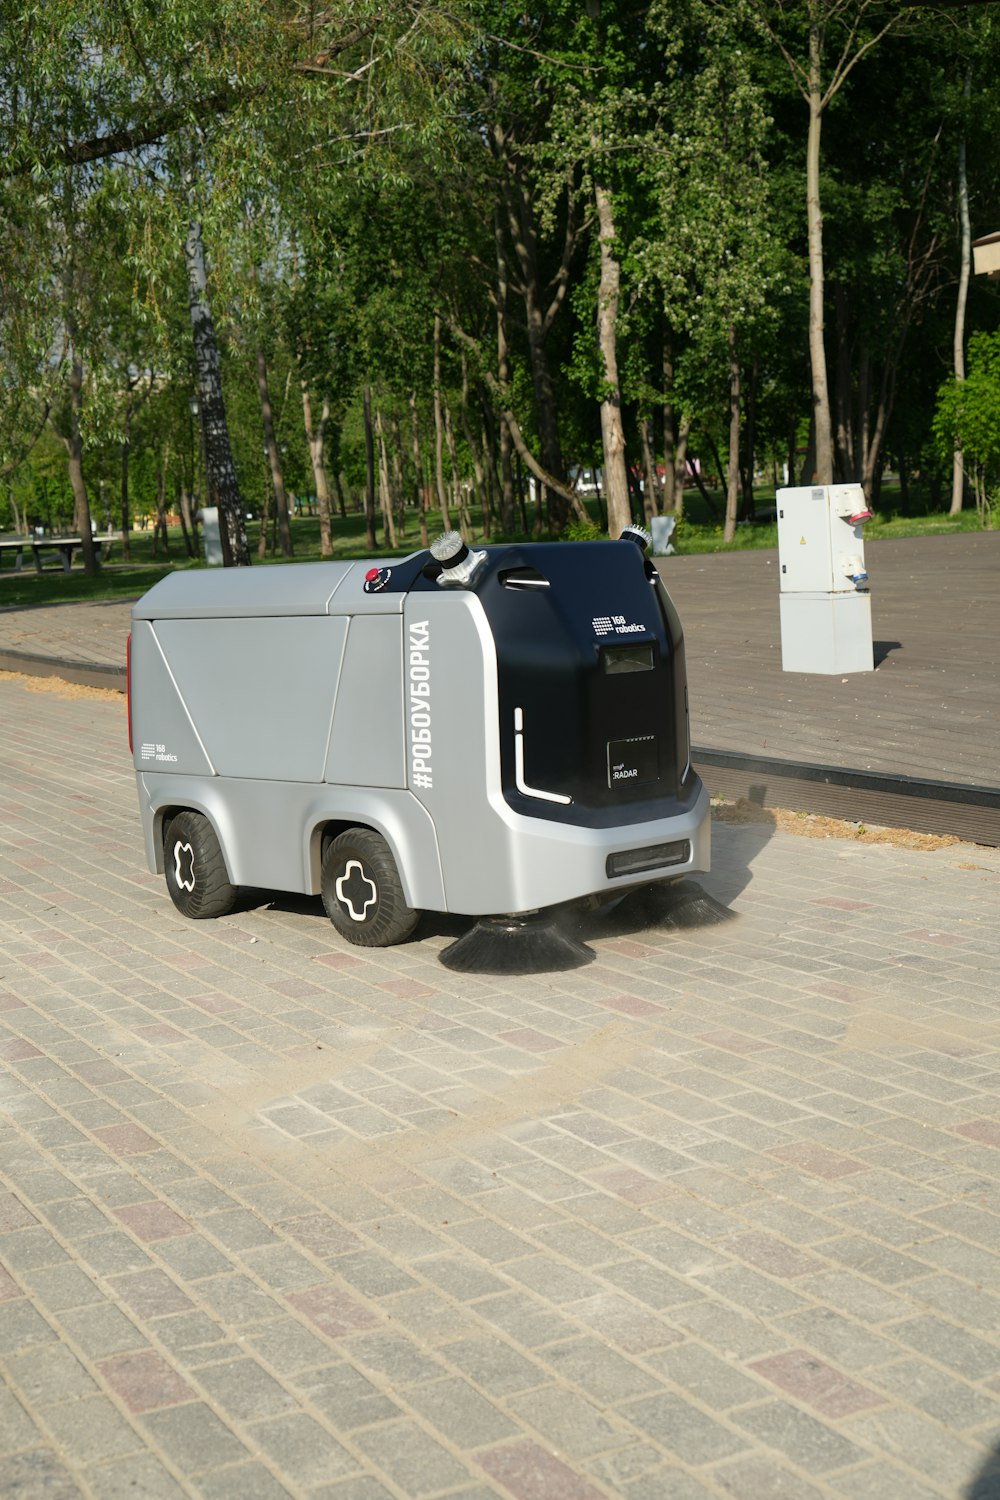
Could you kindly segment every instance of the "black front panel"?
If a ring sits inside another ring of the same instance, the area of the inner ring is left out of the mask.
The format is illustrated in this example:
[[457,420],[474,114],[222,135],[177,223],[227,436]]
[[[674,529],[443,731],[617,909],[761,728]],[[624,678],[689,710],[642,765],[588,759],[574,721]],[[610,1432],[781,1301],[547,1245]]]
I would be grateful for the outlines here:
[[695,778],[679,781],[687,763],[683,657],[678,620],[636,544],[624,541],[542,544],[489,549],[489,560],[472,588],[482,602],[495,640],[498,663],[501,755],[504,796],[510,805],[526,815],[596,826],[638,822],[680,811],[697,791]]

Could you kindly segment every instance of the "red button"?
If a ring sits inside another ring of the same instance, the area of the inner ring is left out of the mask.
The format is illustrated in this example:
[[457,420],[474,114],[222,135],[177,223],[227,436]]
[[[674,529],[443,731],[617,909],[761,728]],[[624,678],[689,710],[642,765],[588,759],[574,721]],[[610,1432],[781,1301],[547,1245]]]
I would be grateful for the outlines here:
[[365,574],[366,581],[371,581],[377,578],[380,570],[376,568],[371,568]]

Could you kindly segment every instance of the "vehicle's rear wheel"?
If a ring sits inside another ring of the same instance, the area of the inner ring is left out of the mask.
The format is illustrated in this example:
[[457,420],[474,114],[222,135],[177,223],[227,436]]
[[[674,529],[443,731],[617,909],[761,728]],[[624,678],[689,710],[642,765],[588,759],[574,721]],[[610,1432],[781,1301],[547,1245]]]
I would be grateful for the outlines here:
[[164,862],[167,889],[176,908],[187,918],[202,919],[224,916],[233,910],[239,890],[230,883],[220,844],[210,821],[202,813],[186,810],[175,815],[167,825],[164,837]]
[[413,933],[420,914],[407,904],[393,856],[385,840],[372,830],[356,828],[347,830],[331,841],[323,860],[321,875],[321,891],[325,909],[336,930],[351,943],[363,946],[389,946],[403,942]]

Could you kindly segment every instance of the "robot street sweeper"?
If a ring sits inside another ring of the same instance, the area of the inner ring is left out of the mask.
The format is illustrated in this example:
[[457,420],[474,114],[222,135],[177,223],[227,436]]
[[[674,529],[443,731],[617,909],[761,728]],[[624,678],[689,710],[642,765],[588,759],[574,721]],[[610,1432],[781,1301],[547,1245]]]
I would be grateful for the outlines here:
[[129,726],[149,869],[164,874],[174,906],[191,919],[230,912],[242,886],[320,895],[337,932],[354,944],[380,946],[406,941],[423,911],[479,918],[478,924],[441,955],[450,967],[518,971],[571,966],[593,955],[554,918],[578,906],[611,904],[624,892],[709,869],[709,798],[691,765],[683,639],[677,614],[645,550],[649,537],[633,527],[619,540],[499,545],[472,552],[455,532],[401,560],[172,573],[133,607],[129,665]]

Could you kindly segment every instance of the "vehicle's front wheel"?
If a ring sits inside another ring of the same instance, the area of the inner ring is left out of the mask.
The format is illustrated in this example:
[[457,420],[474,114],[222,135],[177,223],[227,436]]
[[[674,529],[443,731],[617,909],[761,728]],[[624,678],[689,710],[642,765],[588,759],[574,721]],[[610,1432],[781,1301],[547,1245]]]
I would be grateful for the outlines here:
[[372,830],[356,828],[346,831],[332,840],[322,861],[321,890],[325,910],[338,933],[353,944],[374,947],[389,946],[403,942],[413,933],[420,914],[407,904],[393,856],[385,840]]
[[167,825],[164,837],[164,862],[167,889],[176,908],[187,918],[202,919],[224,916],[233,910],[239,890],[230,883],[220,844],[210,821],[202,813],[186,810],[175,815]]

